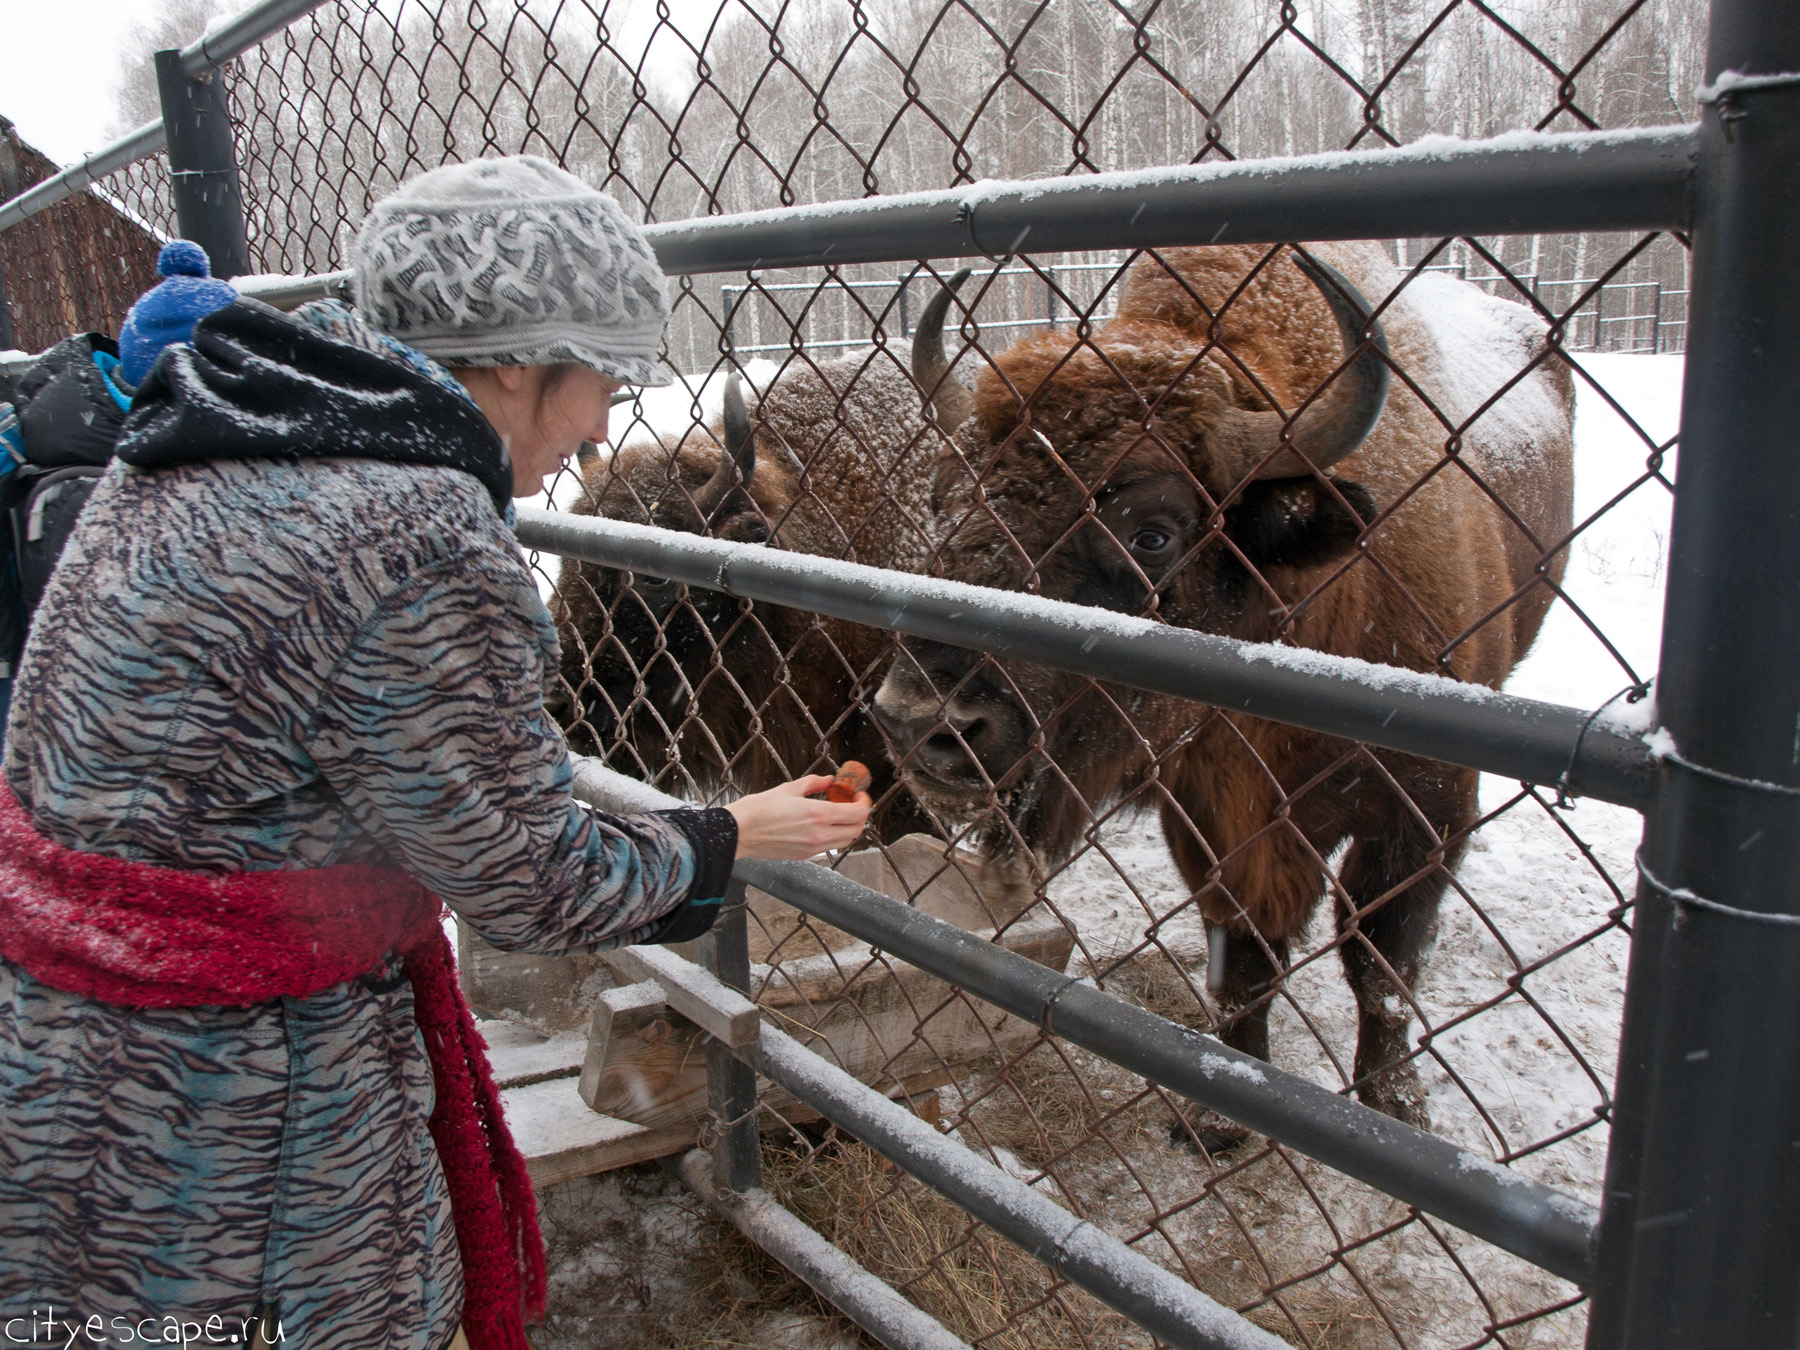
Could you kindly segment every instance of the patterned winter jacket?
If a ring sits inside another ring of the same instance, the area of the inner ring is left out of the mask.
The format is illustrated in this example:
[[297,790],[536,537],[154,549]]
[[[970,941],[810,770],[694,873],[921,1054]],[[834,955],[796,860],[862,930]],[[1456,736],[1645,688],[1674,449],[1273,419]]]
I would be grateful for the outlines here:
[[[192,349],[171,349],[140,391],[114,467],[96,491],[38,612],[19,676],[6,748],[5,779],[44,834],[69,847],[203,872],[376,861],[405,866],[491,944],[558,953],[695,935],[711,922],[735,851],[735,824],[723,810],[607,818],[572,801],[568,753],[541,700],[558,660],[553,626],[504,517],[510,474],[502,447],[448,373],[326,303],[290,317],[244,302],[201,322]],[[308,997],[243,1007],[131,1011],[59,992],[0,960],[0,1319],[53,1309],[56,1345],[74,1325],[158,1327],[165,1318],[237,1332],[256,1306],[275,1305],[288,1342],[312,1350],[443,1350],[460,1317],[461,1273],[438,1161],[426,1128],[433,1091],[404,976],[392,957],[379,970]]]

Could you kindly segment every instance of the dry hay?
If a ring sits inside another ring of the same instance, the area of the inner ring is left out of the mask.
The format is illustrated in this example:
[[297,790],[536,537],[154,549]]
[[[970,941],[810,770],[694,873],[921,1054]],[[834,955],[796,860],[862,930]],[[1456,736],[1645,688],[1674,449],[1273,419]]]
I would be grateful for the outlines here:
[[1048,1268],[972,1220],[953,1204],[899,1171],[863,1144],[829,1130],[817,1144],[802,1135],[764,1149],[765,1185],[821,1234],[979,1350],[1133,1350],[1153,1344],[1148,1336],[1093,1298],[1058,1281]]
[[653,1163],[556,1184],[538,1193],[551,1273],[547,1317],[528,1332],[534,1350],[801,1350],[878,1350],[873,1342],[764,1252],[716,1217],[672,1175]]

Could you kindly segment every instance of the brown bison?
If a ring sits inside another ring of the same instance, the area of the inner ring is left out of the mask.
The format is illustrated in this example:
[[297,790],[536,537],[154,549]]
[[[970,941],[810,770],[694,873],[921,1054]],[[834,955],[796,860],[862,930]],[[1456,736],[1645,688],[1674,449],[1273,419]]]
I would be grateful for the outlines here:
[[[886,770],[886,748],[866,709],[894,650],[891,634],[790,609],[744,604],[721,594],[572,561],[563,565],[552,604],[562,646],[561,679],[548,702],[575,749],[604,756],[615,768],[680,791],[755,790],[854,758]],[[915,380],[885,357],[793,365],[760,398],[755,429],[732,377],[722,426],[692,428],[680,440],[638,439],[608,460],[590,459],[574,511],[911,572],[919,571],[930,555],[930,498],[941,436],[926,419],[950,416],[921,399],[921,381],[953,400],[965,391],[941,379],[939,331],[950,293],[941,290],[926,307],[915,342]],[[887,836],[925,825],[906,792],[889,793],[876,827]]]
[[[1572,381],[1529,312],[1445,277],[1422,275],[1392,297],[1376,324],[1362,295],[1388,297],[1401,279],[1377,247],[1276,251],[1229,247],[1178,250],[1133,268],[1115,317],[1085,341],[1058,330],[1015,344],[985,372],[937,485],[946,577],[1106,608],[1258,643],[1282,643],[1499,686],[1532,643],[1552,598],[1572,511]],[[1437,906],[1477,814],[1477,773],[1234,714],[928,642],[906,641],[874,704],[909,786],[940,818],[970,822],[990,853],[1065,858],[1101,814],[1123,802],[1156,806],[1170,850],[1215,940],[1214,985],[1229,1045],[1268,1058],[1268,1008],[1293,941],[1327,891],[1334,900],[1344,965],[1361,1011],[1354,1077],[1361,1100],[1410,1123],[1428,1124],[1424,1089],[1407,1054],[1411,988],[1435,932]],[[1220,1127],[1202,1141],[1220,1147],[1241,1135]]]

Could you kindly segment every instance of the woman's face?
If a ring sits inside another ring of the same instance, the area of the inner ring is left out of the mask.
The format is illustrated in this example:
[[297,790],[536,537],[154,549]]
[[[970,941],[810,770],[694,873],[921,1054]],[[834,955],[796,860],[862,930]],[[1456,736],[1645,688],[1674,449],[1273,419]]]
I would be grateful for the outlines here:
[[601,443],[606,437],[611,396],[622,386],[586,367],[531,366],[466,369],[455,371],[508,449],[513,475],[513,495],[521,499],[543,492],[545,481],[574,456],[582,442]]
[[512,464],[514,497],[530,497],[544,490],[545,481],[574,456],[583,442],[602,443],[606,438],[611,397],[621,385],[586,367],[577,367],[558,373],[552,368],[540,368],[545,376],[537,382],[538,396],[526,426],[513,431],[508,443]]

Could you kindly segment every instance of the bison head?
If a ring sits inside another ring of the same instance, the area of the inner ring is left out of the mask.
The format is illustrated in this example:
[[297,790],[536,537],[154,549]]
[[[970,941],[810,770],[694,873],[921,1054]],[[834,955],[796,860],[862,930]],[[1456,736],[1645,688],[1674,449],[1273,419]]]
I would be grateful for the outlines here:
[[[640,574],[566,563],[552,605],[563,646],[562,679],[550,707],[576,746],[620,759],[627,770],[663,771],[676,754],[701,783],[779,781],[813,762],[824,736],[838,757],[871,757],[880,741],[853,697],[852,683],[885,664],[889,638],[873,630],[823,629],[807,614],[770,606],[748,616],[733,597]],[[693,428],[678,442],[638,439],[590,468],[576,512],[830,557],[849,557],[910,570],[925,559],[931,464],[915,389],[884,362],[798,363],[765,391],[755,435],[735,378],[728,380],[722,429]],[[949,291],[929,303],[914,344],[913,368],[939,424],[956,419],[969,394],[948,374],[939,336]],[[787,768],[771,779],[760,758]]]
[[[1322,386],[1289,391],[1264,384],[1256,349],[1282,341],[1280,332],[1225,333],[1223,325],[1117,318],[1084,341],[1054,331],[1014,345],[981,378],[955,452],[940,465],[938,489],[944,576],[1162,620],[1176,625],[1255,640],[1275,638],[1299,579],[1352,551],[1373,511],[1370,493],[1353,481],[1327,472],[1357,449],[1381,417],[1387,390],[1386,342],[1350,281],[1301,254],[1295,256],[1326,308],[1295,278],[1300,307],[1334,316],[1345,358],[1327,362]],[[1143,695],[1037,667],[910,639],[885,677],[874,710],[916,795],[942,816],[969,820],[997,799],[1006,811],[983,816],[988,845],[1003,852],[1023,842],[1052,857],[1068,850],[1093,812],[1191,732],[1193,713],[1159,717]]]
[[[587,565],[566,564],[552,606],[563,644],[563,682],[551,707],[578,749],[606,753],[622,721],[647,720],[672,728],[691,692],[689,669],[704,663],[736,603],[710,592],[693,591],[667,579]],[[605,466],[595,462],[575,512],[688,532],[760,542],[769,537],[764,517],[753,497],[757,466],[751,424],[736,374],[726,384],[720,454],[712,435],[697,428],[675,445],[656,439],[627,444]]]

